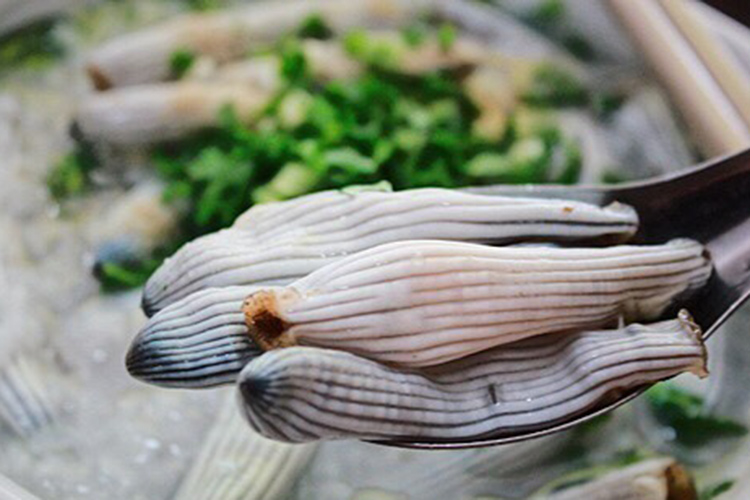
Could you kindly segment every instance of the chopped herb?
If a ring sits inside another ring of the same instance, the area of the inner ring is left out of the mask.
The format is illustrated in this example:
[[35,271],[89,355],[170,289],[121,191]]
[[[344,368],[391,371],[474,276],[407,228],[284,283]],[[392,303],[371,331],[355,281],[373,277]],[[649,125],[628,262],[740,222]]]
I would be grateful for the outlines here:
[[528,11],[523,17],[526,22],[537,29],[542,29],[550,27],[562,21],[566,11],[564,3],[560,0],[544,0]]
[[455,43],[457,36],[457,32],[456,28],[452,24],[444,23],[439,27],[438,32],[438,39],[439,45],[442,51],[446,52],[450,51]]
[[94,273],[100,284],[102,290],[106,293],[113,293],[130,289],[143,285],[161,263],[161,259],[149,258],[141,260],[135,260],[131,262],[117,264],[119,263],[106,262],[95,268]]
[[523,93],[522,98],[529,105],[540,107],[560,107],[583,106],[587,104],[589,100],[588,91],[578,79],[562,68],[549,64],[542,64],[536,69],[530,88]]
[[629,181],[623,174],[617,171],[611,169],[605,171],[602,175],[601,182],[608,184],[616,184],[621,183]]
[[718,439],[744,436],[747,432],[747,428],[743,425],[730,419],[705,414],[701,397],[667,383],[661,383],[650,389],[647,393],[647,397],[652,414],[660,424],[670,427],[674,432],[674,440],[685,446],[694,447],[704,445]]
[[373,36],[362,30],[359,30],[348,33],[344,39],[344,48],[351,56],[361,62],[375,67],[388,68],[395,66],[400,55],[400,51],[401,47],[393,40]]
[[700,500],[712,500],[717,498],[724,493],[730,490],[733,486],[735,482],[734,480],[728,480],[703,488],[700,492],[698,498]]
[[[578,182],[583,165],[583,157],[581,149],[578,143],[570,140],[564,140],[553,146],[553,152],[550,170],[558,172],[557,176],[551,179],[554,183],[561,184],[573,184]],[[559,168],[555,167],[559,164]]]
[[6,36],[0,37],[0,71],[21,67],[34,68],[43,67],[64,55],[64,47],[60,41],[55,35],[54,30],[55,23],[51,21],[37,23]]
[[333,37],[334,33],[332,29],[328,25],[321,15],[314,14],[307,17],[301,24],[296,33],[299,38],[310,38],[323,40],[327,40]]
[[222,0],[186,0],[188,5],[191,10],[200,11],[206,11],[217,10],[224,6],[225,2]]
[[596,57],[596,53],[590,42],[582,35],[578,33],[568,33],[562,37],[561,43],[571,54],[580,60],[585,61],[593,61]]
[[402,32],[403,39],[410,48],[418,47],[426,41],[428,33],[428,30],[424,23],[418,22],[406,27]]
[[609,118],[621,108],[626,98],[624,95],[615,93],[606,93],[600,92],[598,93],[594,93],[591,97],[591,105],[594,112],[598,117],[604,120]]
[[180,79],[188,72],[195,62],[196,57],[194,53],[187,49],[178,49],[170,56],[170,71],[173,78]]
[[47,175],[47,184],[49,192],[56,201],[60,202],[83,194],[92,186],[91,173],[98,165],[93,154],[87,149],[81,148],[76,151],[65,156],[61,159]]
[[285,80],[291,83],[300,81],[304,79],[308,76],[308,67],[303,50],[299,43],[294,40],[290,39],[282,43],[281,52],[281,73]]

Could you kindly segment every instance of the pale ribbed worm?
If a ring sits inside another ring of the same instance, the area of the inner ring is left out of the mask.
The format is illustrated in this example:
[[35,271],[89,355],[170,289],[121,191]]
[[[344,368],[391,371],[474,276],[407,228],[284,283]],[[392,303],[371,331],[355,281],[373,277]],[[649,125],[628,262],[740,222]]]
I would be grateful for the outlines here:
[[542,500],[578,500],[585,499],[608,500],[698,500],[698,494],[689,472],[685,467],[670,458],[655,458],[636,463],[607,473],[602,476],[580,486],[573,486],[545,496],[533,497]]
[[573,201],[489,196],[442,189],[418,189],[392,193],[379,191],[331,191],[298,198],[291,201],[255,206],[237,220],[233,228],[200,238],[186,245],[160,267],[146,284],[143,295],[144,310],[149,315],[194,292],[205,288],[260,284],[286,284],[344,256],[379,244],[417,238],[501,244],[532,240],[563,242],[605,240],[616,242],[626,240],[637,230],[637,214],[627,206],[616,203],[604,208]]
[[198,292],[165,309],[153,317],[135,339],[127,355],[126,364],[130,375],[156,385],[180,388],[200,388],[234,383],[240,370],[252,359],[259,355],[260,351],[248,336],[241,305],[244,298],[258,288],[251,287],[230,287],[221,289],[210,289]]
[[705,284],[712,270],[701,244],[690,240],[675,240],[664,245],[597,248],[489,247],[475,244],[439,241],[406,241],[382,245],[336,261],[285,287],[263,290],[250,295],[243,306],[250,335],[265,350],[297,344],[346,350],[377,360],[409,366],[426,366],[450,361],[491,347],[542,334],[606,326],[621,316],[627,321],[652,321]]
[[7,425],[13,432],[22,437],[29,437],[44,428],[49,426],[56,420],[58,404],[48,389],[45,380],[45,372],[40,360],[23,353],[3,359],[3,364],[0,368],[0,421]]
[[[273,57],[264,56],[230,64],[212,71],[201,71],[199,64],[195,75],[189,75],[183,82],[139,85],[91,95],[84,100],[77,115],[76,122],[81,133],[89,140],[125,145],[150,144],[161,141],[178,139],[198,130],[219,124],[219,111],[222,106],[231,105],[242,119],[252,121],[253,113],[268,103],[283,81],[279,71],[279,61]],[[422,44],[416,48],[408,46],[400,34],[385,33],[369,35],[405,44],[394,66],[405,73],[420,73],[437,69],[474,64],[482,60],[487,52],[479,43],[466,38],[459,38],[449,51],[442,51],[437,41]],[[319,81],[352,78],[360,73],[361,65],[347,55],[339,41],[329,42],[311,40],[301,43],[312,77]]]
[[219,414],[203,444],[199,453],[179,487],[173,500],[276,500],[286,498],[316,451],[315,444],[292,445],[267,439],[248,428],[237,406],[236,399],[232,393],[223,403]]
[[250,118],[268,103],[269,93],[251,86],[228,82],[206,82],[186,81],[184,82],[145,85],[89,96],[79,108],[76,119],[77,127],[88,140],[105,142],[117,145],[138,145],[180,138],[191,131],[217,125],[222,107],[230,104],[240,118]]
[[88,63],[88,73],[98,89],[162,81],[170,78],[170,58],[177,50],[188,50],[198,55],[209,57],[221,63],[244,57],[254,48],[262,48],[275,41],[282,35],[293,31],[309,15],[318,14],[337,32],[359,27],[384,26],[397,26],[417,17],[428,7],[437,3],[430,0],[366,0],[353,2],[349,0],[321,0],[313,2],[300,0],[279,4],[265,2],[258,5],[251,5],[216,13],[185,16],[160,25],[115,39],[94,52]]
[[699,330],[684,311],[678,319],[644,326],[633,324],[619,330],[586,332],[534,338],[477,354],[461,360],[418,372],[403,371],[346,352],[306,347],[294,347],[266,353],[249,363],[240,374],[239,389],[245,414],[251,426],[269,438],[289,442],[353,438],[363,439],[462,440],[544,428],[553,423],[566,421],[625,389],[654,382],[686,371],[705,376],[706,353]]

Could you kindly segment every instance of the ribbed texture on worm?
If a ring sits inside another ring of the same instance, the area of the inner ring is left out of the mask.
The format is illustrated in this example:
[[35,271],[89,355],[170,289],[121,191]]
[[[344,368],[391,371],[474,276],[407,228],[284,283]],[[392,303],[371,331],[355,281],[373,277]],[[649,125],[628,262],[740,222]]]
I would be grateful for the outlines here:
[[162,81],[170,78],[170,59],[176,50],[189,50],[196,54],[209,57],[219,62],[242,58],[253,49],[275,41],[282,35],[293,30],[310,14],[319,13],[334,30],[341,32],[355,27],[372,26],[398,26],[414,18],[433,2],[429,0],[367,0],[353,2],[349,0],[324,0],[313,2],[298,0],[281,4],[266,3],[238,8],[217,13],[185,16],[173,21],[115,39],[94,52],[89,61],[88,72],[96,87],[103,90],[113,87]]
[[698,330],[685,313],[678,319],[646,326],[634,324],[620,330],[590,332],[540,337],[501,347],[452,363],[419,372],[404,372],[346,352],[314,348],[296,347],[269,352],[251,362],[240,374],[239,387],[247,419],[254,428],[269,438],[292,442],[350,438],[427,440],[432,441],[478,438],[541,429],[567,420],[589,409],[621,390],[663,379],[685,371],[705,375],[705,350]]
[[292,445],[267,439],[248,428],[242,416],[235,397],[233,393],[224,401],[219,415],[208,434],[196,459],[191,466],[179,487],[175,500],[275,500],[286,498],[295,483],[315,453],[316,446],[312,444]]
[[675,240],[667,244],[650,246],[624,246],[584,249],[533,247],[494,248],[475,244],[434,241],[406,241],[379,246],[339,260],[286,287],[258,292],[248,297],[243,308],[251,335],[264,350],[296,344],[347,350],[377,360],[411,366],[424,366],[446,362],[498,345],[541,334],[607,326],[622,315],[627,322],[657,320],[668,307],[680,302],[705,284],[712,270],[701,245],[691,240]]
[[487,196],[440,189],[420,189],[397,192],[362,192],[356,193],[333,191],[306,196],[291,201],[254,207],[238,219],[233,228],[198,239],[186,245],[160,267],[145,286],[143,302],[146,313],[152,313],[196,291],[211,287],[262,284],[286,284],[342,257],[380,244],[409,239],[434,239],[496,244],[533,240],[558,241],[625,240],[635,233],[638,222],[636,213],[627,206],[615,204],[602,208],[580,202]]
[[583,485],[567,488],[560,492],[542,497],[547,500],[577,500],[586,499],[609,500],[698,500],[698,494],[690,474],[686,468],[670,458],[656,458],[637,463],[608,473]]
[[248,336],[241,309],[243,298],[256,289],[250,287],[231,287],[223,289],[209,289],[192,295],[155,315],[135,338],[127,355],[126,363],[129,373],[140,380],[165,387],[184,388],[199,388],[234,383],[239,372],[247,362],[259,354],[259,350]]
[[57,405],[52,396],[46,388],[47,384],[44,380],[45,376],[38,361],[27,355],[22,354],[6,360],[0,371],[0,421],[7,425],[13,432],[22,437],[28,437],[53,423],[57,412]]
[[119,145],[141,145],[178,138],[196,130],[217,125],[222,107],[230,104],[240,117],[250,117],[268,103],[268,93],[247,85],[222,82],[181,82],[146,85],[87,96],[77,112],[76,123],[87,139]]

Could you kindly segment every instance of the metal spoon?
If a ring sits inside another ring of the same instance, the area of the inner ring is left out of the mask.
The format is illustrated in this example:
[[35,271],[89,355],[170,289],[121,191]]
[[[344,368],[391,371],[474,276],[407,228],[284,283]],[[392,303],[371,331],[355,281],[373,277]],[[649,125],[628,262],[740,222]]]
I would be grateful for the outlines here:
[[[639,212],[641,226],[633,242],[640,243],[662,243],[677,237],[693,238],[704,244],[710,254],[715,270],[712,278],[700,295],[684,306],[690,310],[695,320],[703,329],[705,338],[710,337],[750,296],[750,149],[738,153],[712,160],[687,170],[651,180],[607,187],[589,186],[502,186],[470,189],[485,194],[545,197],[580,200],[603,205],[617,200],[632,206]],[[535,438],[561,431],[590,420],[614,409],[642,394],[650,386],[643,386],[624,392],[617,400],[608,402],[570,420],[552,423],[545,429],[460,441],[386,441],[378,443],[393,446],[423,449],[455,449],[501,445]]]

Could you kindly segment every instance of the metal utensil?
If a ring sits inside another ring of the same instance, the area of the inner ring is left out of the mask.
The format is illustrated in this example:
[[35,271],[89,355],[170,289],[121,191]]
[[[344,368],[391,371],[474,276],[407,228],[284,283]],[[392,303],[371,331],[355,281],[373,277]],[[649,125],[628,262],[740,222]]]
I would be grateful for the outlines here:
[[[714,274],[705,289],[685,306],[691,311],[695,320],[704,330],[704,338],[710,337],[750,296],[750,149],[712,160],[687,170],[650,180],[611,186],[507,186],[476,188],[470,191],[486,194],[544,197],[579,200],[602,205],[617,201],[633,206],[639,213],[642,224],[633,242],[647,244],[663,243],[673,238],[682,237],[692,238],[704,244],[710,254],[714,267]],[[455,449],[501,445],[535,438],[561,431],[590,420],[614,409],[642,394],[650,386],[643,386],[624,392],[618,399],[596,407],[570,420],[551,423],[547,428],[462,441],[390,441],[378,443],[393,446],[423,449]]]

